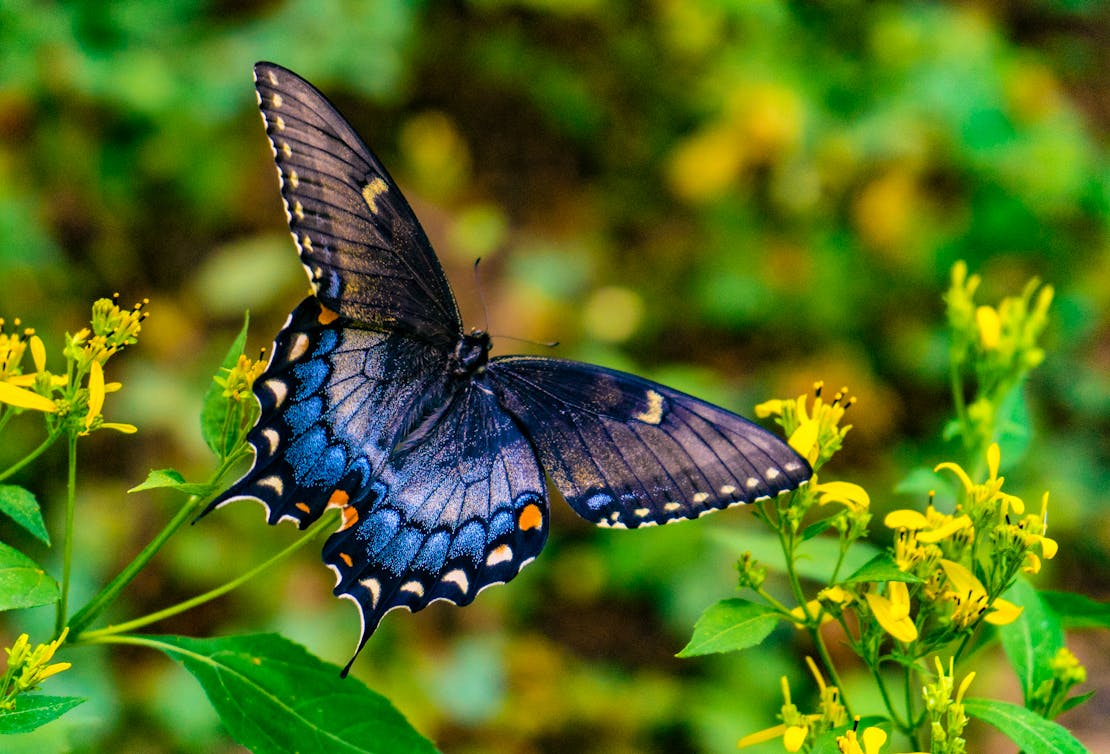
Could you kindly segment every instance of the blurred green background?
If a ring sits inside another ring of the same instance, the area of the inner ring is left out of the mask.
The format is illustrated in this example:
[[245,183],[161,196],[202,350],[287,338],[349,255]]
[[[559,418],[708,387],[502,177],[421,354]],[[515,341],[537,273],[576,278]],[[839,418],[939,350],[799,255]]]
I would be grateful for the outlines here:
[[[633,370],[747,413],[760,399],[804,393],[817,378],[859,396],[846,449],[825,475],[865,484],[878,512],[926,501],[892,492],[907,470],[961,457],[938,438],[950,411],[941,293],[958,258],[986,277],[980,299],[992,304],[1035,274],[1057,288],[1046,361],[1028,387],[1035,438],[1007,484],[1031,501],[1052,490],[1051,533],[1063,546],[1038,582],[1105,598],[1110,588],[1108,503],[1110,439],[1110,162],[1110,9],[1096,0],[936,3],[666,0],[640,3],[475,0],[449,3],[135,0],[107,3],[0,0],[0,315],[37,327],[59,369],[63,331],[83,327],[92,298],[121,291],[123,301],[152,300],[140,344],[109,365],[124,390],[108,399],[107,419],[140,425],[137,437],[97,434],[82,446],[75,604],[113,575],[166,522],[179,500],[150,493],[125,495],[152,468],[175,467],[200,480],[212,466],[197,429],[200,399],[246,308],[252,310],[251,352],[267,344],[307,287],[283,221],[274,168],[255,106],[250,65],[264,58],[297,70],[331,97],[397,177],[438,249],[468,322],[517,339],[562,342],[556,353]],[[730,752],[741,735],[774,723],[783,673],[804,702],[803,642],[786,630],[773,635],[766,652],[675,660],[702,608],[733,593],[736,551],[729,536],[755,523],[744,510],[638,533],[593,530],[556,501],[549,546],[535,565],[464,610],[445,605],[387,618],[354,668],[447,752]],[[192,678],[160,654],[120,648],[70,650],[74,669],[51,681],[48,692],[89,695],[89,702],[30,740],[4,739],[4,751],[234,752]],[[357,641],[357,614],[331,596],[332,574],[307,550],[299,560],[238,592],[154,628],[194,635],[276,629],[341,665]],[[134,617],[213,587],[296,538],[293,527],[266,527],[256,506],[232,505],[179,534],[125,594],[112,617]],[[1106,639],[1078,635],[1071,643],[1105,693],[1064,719],[1094,751],[1107,743]],[[65,458],[56,451],[19,480],[38,494],[57,533]],[[44,641],[53,617],[42,610],[0,616],[4,644],[22,629]],[[8,429],[0,460],[5,466],[37,443],[39,428],[26,418]],[[1020,696],[1008,670],[989,662],[974,691]],[[48,564],[56,557],[5,527],[0,536]],[[501,338],[498,353],[536,349]]]

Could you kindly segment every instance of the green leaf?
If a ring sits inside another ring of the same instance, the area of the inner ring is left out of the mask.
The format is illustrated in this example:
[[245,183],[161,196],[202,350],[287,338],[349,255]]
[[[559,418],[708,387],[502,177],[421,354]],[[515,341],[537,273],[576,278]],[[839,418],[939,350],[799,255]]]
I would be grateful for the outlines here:
[[6,610],[32,607],[55,603],[59,598],[58,584],[39,566],[20,552],[0,542],[0,610]]
[[42,517],[40,508],[34,495],[29,490],[15,485],[0,485],[0,510],[6,514],[40,541],[49,546],[50,540]]
[[768,636],[780,619],[778,613],[762,605],[738,598],[721,601],[709,607],[696,622],[691,640],[676,656],[688,657],[739,650],[758,645]]
[[165,488],[175,489],[185,494],[202,496],[211,491],[211,485],[198,483],[188,483],[181,474],[174,469],[150,470],[145,481],[127,491],[131,493],[147,490]]
[[803,532],[801,537],[802,541],[807,541],[816,537],[828,530],[832,524],[832,518],[824,518],[808,526]]
[[[223,388],[211,380],[206,393],[201,414],[201,428],[203,438],[210,449],[222,458],[226,451],[224,433],[224,427],[227,415],[227,400],[222,396]],[[249,311],[245,313],[243,326],[224,357],[217,375],[221,376],[235,366],[245,347],[249,323]]]
[[1059,711],[1062,714],[1067,711],[1076,707],[1092,698],[1097,693],[1093,690],[1086,693],[1073,696],[1066,699],[1061,705]]
[[1017,620],[998,629],[1003,648],[1022,685],[1024,698],[1027,704],[1033,693],[1043,681],[1052,679],[1050,662],[1065,642],[1061,622],[1054,612],[1047,607],[1036,590],[1025,579],[1019,579],[1005,595],[1006,599],[1024,608]]
[[864,582],[880,582],[897,581],[915,583],[923,581],[920,577],[904,572],[898,568],[891,553],[885,551],[878,554],[848,577],[842,582],[846,584]]
[[14,710],[0,710],[0,734],[16,734],[30,732],[54,720],[85,701],[83,697],[63,697],[28,694],[22,694],[16,697]]
[[1060,618],[1062,625],[1066,628],[1110,628],[1110,604],[1097,601],[1083,595],[1065,592],[1049,591],[1041,591],[1040,596],[1047,606]]
[[993,726],[1010,738],[1025,754],[1087,754],[1087,749],[1063,726],[1048,720],[1021,706],[996,700],[973,698],[964,700],[964,707],[967,714]]
[[340,678],[340,668],[316,658],[300,646],[276,634],[254,634],[208,639],[168,636],[141,637],[141,643],[161,650],[178,661],[196,677],[233,738],[256,754],[271,752],[310,751],[376,754],[436,752],[433,745],[418,734],[386,698],[374,692],[354,677]]

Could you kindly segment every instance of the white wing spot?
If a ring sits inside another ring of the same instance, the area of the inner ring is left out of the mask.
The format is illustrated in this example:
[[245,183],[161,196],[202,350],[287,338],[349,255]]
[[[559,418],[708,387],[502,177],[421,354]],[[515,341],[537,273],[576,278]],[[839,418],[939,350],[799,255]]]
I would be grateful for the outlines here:
[[745,486],[750,489],[755,489],[760,486],[760,481],[754,477],[749,477],[745,482]]
[[298,200],[294,200],[293,207],[293,214],[296,219],[303,222],[304,217],[303,204]]
[[309,338],[303,333],[298,333],[294,339],[287,354],[287,360],[291,362],[299,359],[308,350],[309,344]]
[[280,440],[280,435],[276,430],[270,427],[262,429],[261,433],[267,442],[269,452],[271,455],[275,454],[278,448]]
[[647,408],[642,412],[633,415],[633,418],[648,424],[657,425],[662,421],[663,411],[663,396],[655,390],[649,389],[645,395],[647,402]]
[[370,604],[372,608],[375,608],[380,598],[381,588],[380,582],[375,578],[362,579],[359,583],[370,593]]
[[680,503],[676,502],[667,502],[663,507],[664,511],[670,513],[678,510],[682,507]]
[[422,583],[416,580],[412,580],[405,583],[400,587],[400,591],[406,591],[418,597],[424,597],[424,587]]
[[634,514],[638,517],[643,518],[647,517],[651,512],[649,508],[639,508],[634,510]]
[[776,468],[772,467],[767,469],[765,475],[768,480],[774,480],[780,476],[780,471]]
[[615,511],[610,514],[609,518],[613,523],[617,522],[620,518],[620,511]]
[[271,392],[274,397],[275,403],[275,407],[282,405],[287,395],[288,387],[284,381],[276,378],[271,378],[265,382],[265,387]]
[[721,495],[728,496],[733,494],[738,490],[732,485],[725,485],[720,488]]
[[283,98],[279,93],[275,92],[271,96],[271,103],[274,108],[280,108],[283,104]]
[[300,244],[305,253],[310,254],[314,253],[313,244],[311,238],[306,234],[302,234],[300,238]]
[[791,461],[783,465],[783,467],[786,471],[791,472],[797,471],[801,469],[801,465],[795,461]]
[[454,569],[441,578],[442,583],[449,583],[455,585],[465,595],[469,590],[469,580],[466,572],[461,569]]
[[274,125],[277,131],[285,131],[285,123],[283,118],[278,115],[274,115]]
[[292,151],[288,143],[282,141],[281,146],[281,151],[283,156],[287,159],[292,156]]
[[297,189],[299,185],[299,176],[295,170],[290,170],[288,177],[289,184],[292,189]]
[[268,77],[271,85],[276,85],[280,82],[272,70],[268,72]]
[[256,483],[261,487],[266,487],[272,490],[279,496],[283,494],[284,486],[281,477],[274,475],[263,478]]
[[705,492],[697,492],[692,496],[692,500],[695,504],[699,504],[703,503],[709,499],[710,495]]
[[486,565],[491,567],[502,563],[511,561],[513,557],[513,550],[507,545],[500,545],[492,550],[489,554],[486,560]]

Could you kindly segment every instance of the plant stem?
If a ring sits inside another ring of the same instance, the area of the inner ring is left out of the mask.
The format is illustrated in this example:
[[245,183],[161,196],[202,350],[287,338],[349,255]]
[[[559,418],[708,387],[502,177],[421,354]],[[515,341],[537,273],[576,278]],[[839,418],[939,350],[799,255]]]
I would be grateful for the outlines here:
[[320,532],[334,527],[338,521],[339,514],[337,510],[329,510],[306,531],[304,535],[275,555],[236,578],[212,590],[159,611],[123,623],[111,625],[105,628],[86,632],[81,635],[81,640],[95,642],[109,636],[125,633],[178,614],[217,598],[233,590],[258,575],[268,570],[314,540]]
[[966,451],[970,451],[974,441],[971,435],[971,429],[963,393],[963,387],[958,363],[954,359],[950,359],[950,385],[957,422],[960,426],[961,439]]
[[50,433],[43,442],[22,459],[0,473],[0,481],[5,480],[19,471],[24,467],[33,461],[44,452],[57,440],[61,432],[56,430]]
[[63,547],[63,568],[61,590],[61,594],[56,610],[55,635],[60,636],[64,628],[67,613],[72,561],[76,487],[76,452],[77,434],[76,430],[70,430],[68,438],[68,458],[67,489],[65,519],[65,529]]
[[204,498],[192,495],[168,523],[121,572],[70,619],[71,643],[80,636],[82,632],[118,595],[153,557],[171,536],[186,522],[192,518]]

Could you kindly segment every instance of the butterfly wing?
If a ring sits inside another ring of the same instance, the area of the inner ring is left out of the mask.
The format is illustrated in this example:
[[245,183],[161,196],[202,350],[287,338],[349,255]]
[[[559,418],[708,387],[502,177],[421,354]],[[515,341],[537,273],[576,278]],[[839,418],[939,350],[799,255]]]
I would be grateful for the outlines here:
[[403,331],[446,347],[453,346],[461,331],[461,320],[449,284],[420,224],[392,178],[343,117],[319,91],[299,76],[277,65],[262,62],[255,65],[255,83],[260,109],[277,165],[288,222],[314,292],[324,305],[344,316],[368,326]]
[[[364,621],[360,649],[386,612],[400,606],[416,611],[438,599],[466,605],[486,586],[507,581],[538,554],[546,540],[548,513],[545,481],[532,447],[489,390],[471,382],[455,393],[447,393],[446,355],[436,348],[402,335],[364,329],[334,315],[311,296],[297,307],[275,341],[271,363],[255,383],[262,415],[247,437],[257,456],[251,470],[204,511],[241,498],[261,500],[271,523],[290,518],[304,529],[330,506],[343,508],[343,526],[324,544],[324,562],[337,572],[336,595],[356,601]],[[400,456],[393,452],[403,418],[429,403],[445,407],[439,420],[410,451]]]
[[779,438],[734,413],[645,379],[597,366],[549,358],[505,357],[492,360],[487,370],[501,404],[518,420],[535,448],[543,467],[577,514],[599,525],[632,528],[697,517],[706,512],[777,495],[797,487],[812,476],[808,463]]

